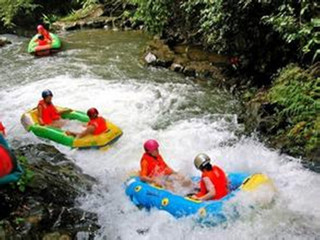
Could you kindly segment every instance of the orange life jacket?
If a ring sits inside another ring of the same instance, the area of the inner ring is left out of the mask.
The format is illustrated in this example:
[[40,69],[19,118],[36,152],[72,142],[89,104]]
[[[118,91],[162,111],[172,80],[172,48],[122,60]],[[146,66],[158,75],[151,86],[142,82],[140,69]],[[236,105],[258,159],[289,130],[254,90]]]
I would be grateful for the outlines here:
[[48,104],[43,101],[45,100],[40,100],[38,106],[42,106],[42,116],[40,116],[45,125],[50,125],[53,121],[58,120],[60,119],[60,115],[57,110],[53,104]]
[[93,135],[98,135],[106,131],[107,129],[107,124],[104,118],[102,117],[98,117],[94,119],[92,119],[90,120],[87,125],[90,126],[94,126],[95,128],[94,133],[93,131]]
[[159,153],[158,156],[156,158],[147,153],[144,153],[140,162],[141,167],[140,176],[154,177],[166,175],[169,175],[173,173],[173,171],[164,161],[161,155]]
[[14,165],[11,156],[9,152],[4,146],[0,145],[0,178],[1,178],[11,173],[14,167]]
[[204,170],[201,177],[200,186],[200,192],[195,196],[200,197],[201,197],[208,193],[205,184],[206,183],[202,180],[206,177],[208,177],[211,181],[215,188],[216,193],[214,197],[209,200],[215,200],[220,199],[227,195],[228,193],[228,181],[226,175],[222,169],[217,166],[213,166],[211,171]]

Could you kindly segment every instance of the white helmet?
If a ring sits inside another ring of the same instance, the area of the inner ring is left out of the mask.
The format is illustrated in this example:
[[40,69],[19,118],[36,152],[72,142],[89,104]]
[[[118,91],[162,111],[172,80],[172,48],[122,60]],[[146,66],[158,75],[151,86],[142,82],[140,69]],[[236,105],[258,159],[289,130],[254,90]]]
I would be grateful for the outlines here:
[[194,160],[194,164],[196,168],[200,170],[200,168],[204,166],[208,163],[210,163],[210,158],[207,154],[201,153],[197,155]]

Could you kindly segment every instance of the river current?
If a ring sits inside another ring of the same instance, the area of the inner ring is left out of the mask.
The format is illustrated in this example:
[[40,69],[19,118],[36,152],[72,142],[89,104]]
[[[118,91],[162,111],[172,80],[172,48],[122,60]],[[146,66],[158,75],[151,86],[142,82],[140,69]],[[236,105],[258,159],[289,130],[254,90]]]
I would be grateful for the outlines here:
[[[320,175],[303,167],[301,160],[286,156],[268,148],[254,137],[246,137],[241,134],[243,126],[237,122],[237,116],[241,109],[239,101],[227,92],[208,86],[200,85],[185,77],[165,69],[145,68],[139,62],[140,53],[148,40],[148,36],[135,32],[116,32],[100,30],[89,30],[67,33],[61,36],[65,49],[52,57],[36,58],[25,53],[28,39],[6,35],[14,43],[0,49],[0,119],[7,128],[8,138],[13,146],[17,146],[32,143],[40,143],[44,141],[25,131],[20,123],[21,114],[31,108],[35,107],[40,98],[41,91],[48,88],[54,92],[54,104],[84,111],[91,107],[97,107],[101,114],[122,128],[124,134],[114,146],[107,151],[88,150],[84,151],[72,150],[51,142],[56,147],[70,158],[88,174],[100,180],[91,193],[78,200],[81,207],[98,214],[101,229],[96,239],[198,239],[320,239]],[[274,182],[278,190],[275,202],[272,206],[251,212],[245,210],[240,219],[213,227],[205,227],[195,224],[192,218],[176,219],[165,212],[154,210],[149,212],[137,209],[124,194],[123,183],[130,171],[137,170],[143,150],[142,146],[144,141],[150,138],[157,139],[160,143],[160,151],[167,163],[176,170],[189,175],[200,175],[193,165],[193,157],[200,152],[205,152],[210,155],[214,162],[227,171],[242,171],[251,173],[262,172],[267,174]],[[87,237],[80,234],[79,239]]]

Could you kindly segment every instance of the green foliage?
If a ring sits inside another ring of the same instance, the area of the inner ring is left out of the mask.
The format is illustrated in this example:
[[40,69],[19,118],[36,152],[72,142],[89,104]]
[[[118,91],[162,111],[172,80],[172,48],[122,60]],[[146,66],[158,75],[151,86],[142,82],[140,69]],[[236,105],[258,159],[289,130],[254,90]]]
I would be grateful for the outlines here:
[[320,39],[319,27],[320,23],[319,14],[319,4],[312,0],[293,0],[283,1],[261,0],[186,0],[176,1],[130,0],[137,5],[136,19],[143,21],[150,32],[164,35],[164,36],[180,34],[182,38],[193,44],[201,44],[208,49],[218,53],[240,57],[241,64],[237,69],[247,76],[254,77],[254,83],[258,86],[270,84],[270,78],[278,69],[298,60],[307,64],[314,62],[320,57],[319,43]]
[[50,26],[60,18],[57,15],[53,14],[47,14],[49,15],[43,14],[42,21],[47,25],[50,27],[52,27]]
[[97,0],[76,0],[77,3],[81,4],[81,5],[84,9],[96,4],[100,2]]
[[22,156],[18,156],[18,160],[21,166],[23,167],[24,171],[23,175],[21,177],[18,182],[13,184],[13,187],[17,187],[21,192],[24,192],[28,183],[31,181],[34,175],[34,172],[28,168],[28,162],[26,157]]
[[174,2],[175,1],[169,0],[132,0],[130,1],[138,6],[138,8],[135,14],[135,20],[142,21],[144,22],[148,30],[149,31],[154,34],[161,34],[164,28],[168,22],[170,17],[172,13],[172,9]]
[[263,17],[263,22],[272,25],[275,31],[277,31],[288,44],[293,43],[297,43],[300,52],[300,56],[303,57],[306,55],[310,55],[312,60],[310,61],[315,62],[320,56],[320,18],[319,13],[320,9],[320,5],[314,1],[301,0],[297,1],[286,1],[281,4],[271,15]]
[[62,15],[65,15],[70,12],[73,8],[76,9],[80,8],[87,9],[93,5],[98,3],[98,0],[74,0],[68,1],[58,0],[54,1],[40,0],[0,0],[0,24],[7,28],[13,28],[15,25],[15,23],[23,25],[24,24],[28,25],[28,23],[32,24],[36,24],[42,20],[45,24],[51,25],[55,21]]
[[95,5],[92,5],[85,7],[76,11],[74,10],[72,10],[70,14],[67,16],[60,19],[60,21],[67,21],[65,22],[72,21],[76,21],[84,18],[89,14],[92,9],[92,7]]
[[0,19],[6,27],[12,27],[14,26],[13,22],[13,18],[16,16],[19,11],[24,11],[26,15],[27,14],[35,10],[35,9],[40,6],[36,4],[35,5],[34,0],[0,0]]
[[282,132],[278,132],[279,135],[286,136],[289,140],[287,144],[289,149],[292,147],[299,146],[294,149],[298,152],[302,149],[309,152],[320,146],[320,119],[319,115],[320,109],[320,78],[312,76],[307,70],[304,70],[295,65],[290,65],[282,70],[279,75],[275,80],[269,94],[270,101],[278,106],[275,116],[277,119],[281,119],[279,125],[285,122],[286,126]]
[[25,219],[20,217],[16,217],[14,220],[15,224],[19,225],[20,224],[25,222]]

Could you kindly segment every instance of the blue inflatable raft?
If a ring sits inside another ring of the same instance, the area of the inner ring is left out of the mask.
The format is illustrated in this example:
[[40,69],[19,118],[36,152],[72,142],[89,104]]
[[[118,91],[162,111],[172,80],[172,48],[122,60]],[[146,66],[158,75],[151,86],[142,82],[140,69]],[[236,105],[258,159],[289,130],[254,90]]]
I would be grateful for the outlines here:
[[226,221],[229,217],[234,218],[238,216],[236,209],[227,213],[224,212],[224,205],[237,195],[241,191],[255,191],[259,186],[267,184],[274,186],[272,182],[265,174],[229,173],[228,175],[230,194],[219,200],[201,201],[177,195],[159,187],[142,182],[139,177],[133,177],[128,179],[125,184],[126,186],[126,194],[134,204],[140,208],[142,207],[148,209],[155,208],[166,211],[175,217],[178,218],[194,215],[199,222],[203,223],[213,225]]

